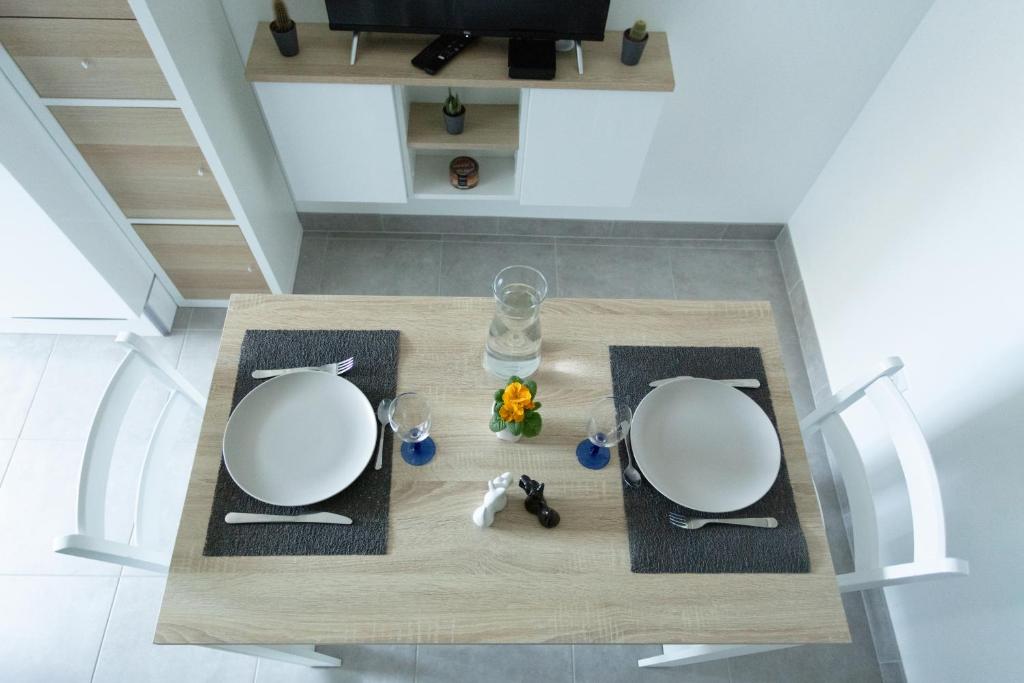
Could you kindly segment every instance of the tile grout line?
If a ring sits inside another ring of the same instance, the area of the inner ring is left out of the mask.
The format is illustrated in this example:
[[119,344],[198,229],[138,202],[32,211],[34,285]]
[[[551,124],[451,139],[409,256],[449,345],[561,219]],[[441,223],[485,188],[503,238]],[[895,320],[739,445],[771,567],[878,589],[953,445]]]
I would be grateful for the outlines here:
[[555,297],[560,297],[561,295],[559,279],[559,270],[558,247],[559,240],[555,238],[553,243],[555,279]]
[[174,365],[175,369],[180,370],[180,365],[184,350],[191,328],[191,322],[195,312],[195,308],[191,307],[189,314],[189,319],[184,331],[181,345],[177,354]]
[[418,660],[419,644],[417,643],[414,650],[414,664],[413,679],[413,683],[417,683],[418,673]]
[[438,296],[441,296],[441,283],[443,270],[444,256],[444,239],[442,238],[439,242],[439,254],[437,271],[437,286],[436,290]]
[[328,256],[331,250],[331,244],[332,240],[329,234],[324,241],[323,253],[321,255],[319,271],[317,275],[315,294],[321,295],[324,294],[324,284],[326,277],[327,264],[328,260]]
[[[555,240],[577,241],[583,246],[639,247],[658,246],[719,251],[776,251],[773,240],[753,238],[745,239],[731,239],[711,237],[626,237],[595,235],[578,235],[495,233],[394,232],[378,233],[374,232],[306,231],[307,235],[323,237],[330,240],[391,240],[414,241],[442,240],[446,242],[482,242],[490,239],[505,243],[550,244]],[[600,241],[596,245],[591,241]]]
[[328,234],[323,239],[322,246],[315,265],[315,280],[313,283],[311,294],[318,295],[323,293],[323,282],[327,265],[329,250],[331,241]]
[[95,676],[98,666],[98,662],[102,652],[103,645],[105,642],[110,623],[114,604],[116,600],[120,585],[121,576],[117,574],[115,583],[114,590],[104,625],[103,634],[99,643],[94,661],[90,678],[91,682],[95,681]]
[[0,474],[0,487],[2,485],[14,459],[15,453],[20,442],[30,415],[40,387],[47,370],[51,362],[59,337],[58,335],[53,335],[53,339],[42,370],[33,392],[32,397],[26,409],[25,415],[14,441],[10,456],[7,461],[3,470]]
[[677,285],[675,276],[674,261],[673,254],[669,254],[669,272],[672,284],[672,292],[674,301],[679,299]]
[[576,683],[575,655],[575,643],[571,643],[570,646],[571,650],[570,654],[572,679],[572,683]]

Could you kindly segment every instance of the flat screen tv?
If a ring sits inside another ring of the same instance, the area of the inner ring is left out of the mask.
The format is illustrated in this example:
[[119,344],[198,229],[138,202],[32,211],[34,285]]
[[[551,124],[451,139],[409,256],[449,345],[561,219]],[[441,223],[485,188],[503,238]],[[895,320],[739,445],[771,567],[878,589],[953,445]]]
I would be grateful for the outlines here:
[[549,40],[565,39],[603,41],[610,0],[326,0],[330,28],[334,30],[357,31],[404,32],[428,34],[468,33],[472,35]]

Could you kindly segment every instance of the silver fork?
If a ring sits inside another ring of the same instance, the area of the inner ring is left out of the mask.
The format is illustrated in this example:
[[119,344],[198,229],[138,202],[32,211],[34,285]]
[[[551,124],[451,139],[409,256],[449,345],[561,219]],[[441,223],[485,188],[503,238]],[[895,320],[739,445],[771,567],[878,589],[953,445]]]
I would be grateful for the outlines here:
[[342,375],[354,367],[354,357],[350,357],[342,361],[335,363],[330,363],[320,366],[316,366],[279,369],[257,370],[252,372],[253,379],[262,379],[299,372],[312,371],[317,371],[331,373],[337,375]]
[[690,518],[681,513],[669,512],[669,520],[671,525],[682,529],[693,530],[699,529],[708,524],[721,524],[767,528],[775,528],[779,525],[774,517],[754,518]]

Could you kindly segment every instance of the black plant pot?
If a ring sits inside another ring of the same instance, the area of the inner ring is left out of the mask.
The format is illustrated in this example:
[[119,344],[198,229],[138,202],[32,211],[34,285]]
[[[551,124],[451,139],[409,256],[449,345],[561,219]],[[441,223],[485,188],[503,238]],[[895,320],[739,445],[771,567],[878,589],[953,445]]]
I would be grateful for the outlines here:
[[299,51],[299,47],[297,35],[297,26],[293,21],[291,27],[288,31],[277,31],[271,23],[270,30],[281,54],[286,57],[291,57],[297,55]]
[[442,109],[444,116],[446,129],[448,134],[455,135],[461,134],[464,129],[466,107],[462,106],[458,114],[454,115],[448,114],[446,110]]
[[642,41],[638,41],[632,40],[629,36],[630,29],[626,29],[623,34],[623,38],[621,56],[621,62],[625,65],[636,65],[640,60],[650,34],[645,35]]

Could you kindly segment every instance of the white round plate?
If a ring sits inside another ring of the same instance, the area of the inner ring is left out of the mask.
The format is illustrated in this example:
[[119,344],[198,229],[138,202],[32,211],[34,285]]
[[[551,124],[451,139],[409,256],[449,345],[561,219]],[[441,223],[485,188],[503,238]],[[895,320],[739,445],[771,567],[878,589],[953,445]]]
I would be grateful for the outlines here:
[[267,503],[283,506],[307,505],[329,498],[351,485],[364,470],[375,450],[377,421],[367,398],[355,385],[341,377],[317,371],[284,375],[267,381],[252,391],[241,400],[229,419],[224,433],[223,448],[225,464],[232,478],[247,494]]
[[662,385],[646,395],[635,412],[630,431],[631,442],[637,463],[648,480],[659,492],[680,505],[704,512],[729,512],[748,506],[764,496],[777,478],[781,461],[781,450],[778,437],[769,418],[753,400],[738,390],[722,383],[705,379],[684,379]]

